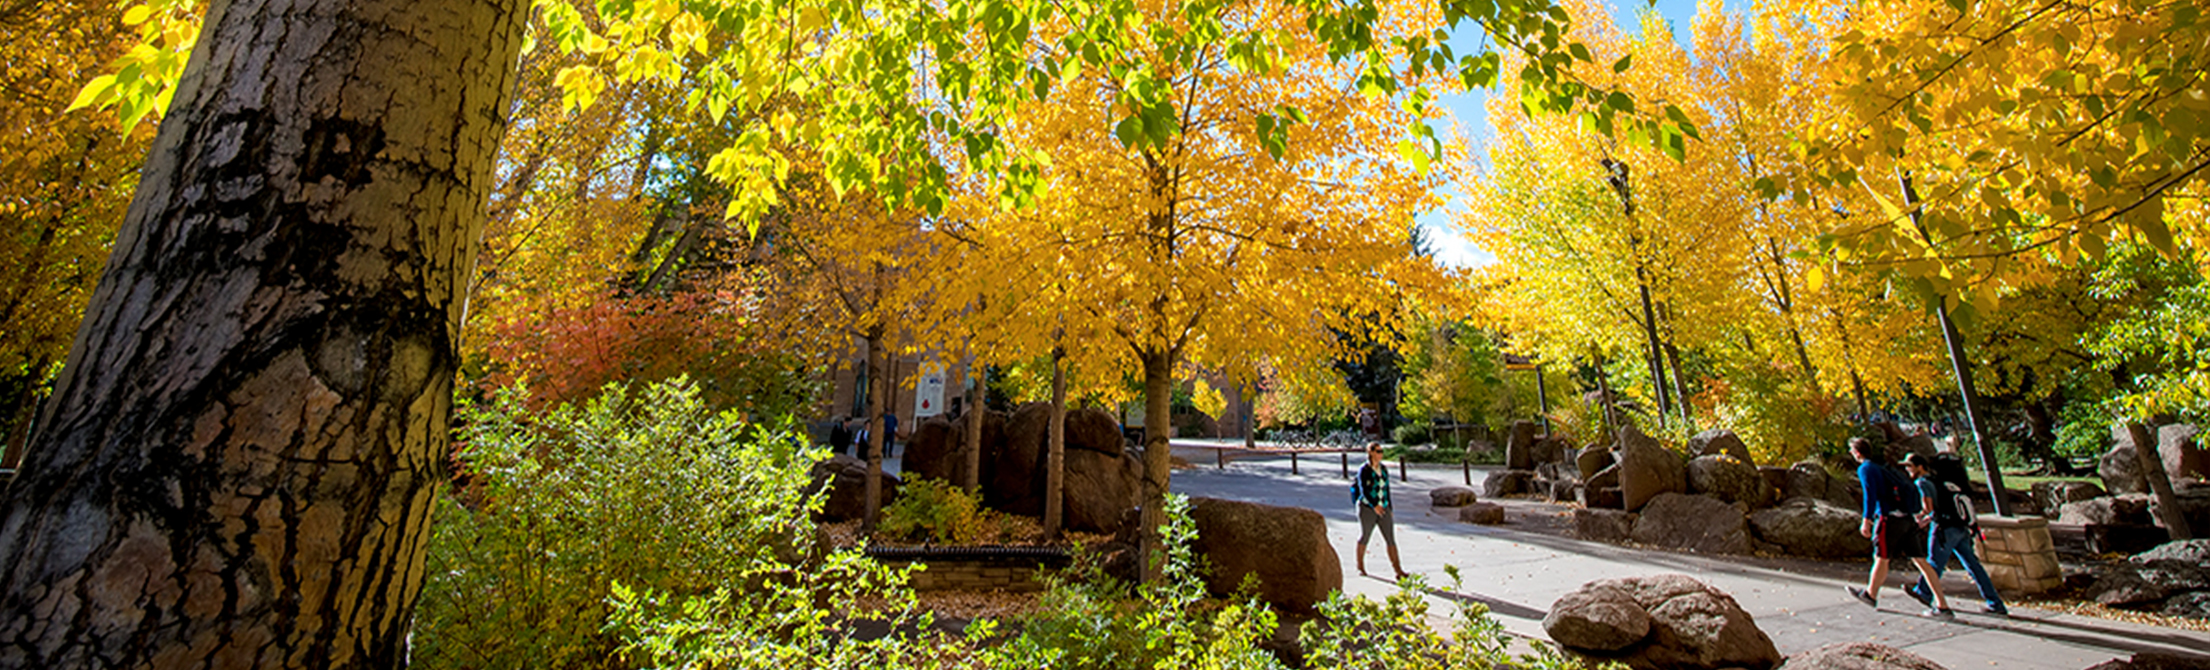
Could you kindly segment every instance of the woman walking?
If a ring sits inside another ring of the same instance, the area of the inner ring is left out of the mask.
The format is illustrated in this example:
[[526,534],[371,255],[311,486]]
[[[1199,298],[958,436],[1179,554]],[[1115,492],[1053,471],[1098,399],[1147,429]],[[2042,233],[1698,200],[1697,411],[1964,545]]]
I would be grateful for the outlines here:
[[1360,469],[1354,482],[1354,499],[1358,506],[1361,534],[1356,546],[1356,565],[1361,576],[1368,574],[1365,567],[1366,548],[1373,531],[1378,527],[1386,545],[1388,555],[1397,579],[1402,579],[1408,575],[1402,570],[1393,532],[1393,507],[1391,502],[1388,477],[1383,461],[1380,442],[1369,442],[1366,449],[1369,460]]

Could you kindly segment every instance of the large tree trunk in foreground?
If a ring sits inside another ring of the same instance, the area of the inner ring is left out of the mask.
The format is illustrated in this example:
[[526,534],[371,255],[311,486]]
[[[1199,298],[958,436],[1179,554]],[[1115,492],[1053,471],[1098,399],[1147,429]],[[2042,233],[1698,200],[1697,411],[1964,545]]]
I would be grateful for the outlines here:
[[461,292],[473,260],[520,35],[519,0],[435,2],[214,2],[103,276],[7,502],[0,539],[0,667],[399,667],[422,574],[424,541],[448,436]]
[[1169,416],[1171,397],[1171,372],[1175,356],[1167,351],[1145,351],[1140,356],[1143,369],[1145,402],[1143,468],[1141,488],[1141,533],[1143,564],[1142,577],[1145,582],[1155,582],[1163,575],[1164,559],[1160,530],[1166,522],[1164,511],[1165,495],[1169,492],[1170,472]]

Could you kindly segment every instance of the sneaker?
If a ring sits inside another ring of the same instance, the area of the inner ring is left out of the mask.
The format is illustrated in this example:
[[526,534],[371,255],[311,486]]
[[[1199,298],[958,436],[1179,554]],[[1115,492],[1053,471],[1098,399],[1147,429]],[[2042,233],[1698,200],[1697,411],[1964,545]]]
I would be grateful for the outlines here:
[[1919,584],[1914,583],[1903,588],[1904,592],[1918,602],[1924,607],[1932,607],[1933,603],[1930,591],[1922,590]]
[[1853,586],[1845,587],[1845,591],[1852,597],[1868,606],[1877,608],[1877,600],[1863,589]]
[[1990,615],[2000,617],[2008,617],[2010,614],[2006,606],[2000,603],[1990,605],[1985,608],[1984,612]]
[[1921,612],[1920,616],[1928,618],[1943,619],[1953,619],[1955,616],[1954,610],[1947,608],[1929,608]]

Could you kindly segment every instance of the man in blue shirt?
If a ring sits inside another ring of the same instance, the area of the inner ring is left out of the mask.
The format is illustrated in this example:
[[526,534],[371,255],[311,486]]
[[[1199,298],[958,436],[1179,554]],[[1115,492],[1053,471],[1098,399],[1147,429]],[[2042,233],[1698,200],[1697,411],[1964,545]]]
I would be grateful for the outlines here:
[[[1939,582],[1925,556],[1927,544],[1915,518],[1920,506],[1916,490],[1908,481],[1885,465],[1885,448],[1871,445],[1862,438],[1851,438],[1848,443],[1851,453],[1859,462],[1858,475],[1861,484],[1863,507],[1860,534],[1875,541],[1874,561],[1865,588],[1845,587],[1849,595],[1870,606],[1877,607],[1878,592],[1886,582],[1892,559],[1909,558],[1930,584]],[[1924,616],[1945,618],[1953,615],[1942,592],[1935,590],[1932,594],[1933,607],[1923,612]]]

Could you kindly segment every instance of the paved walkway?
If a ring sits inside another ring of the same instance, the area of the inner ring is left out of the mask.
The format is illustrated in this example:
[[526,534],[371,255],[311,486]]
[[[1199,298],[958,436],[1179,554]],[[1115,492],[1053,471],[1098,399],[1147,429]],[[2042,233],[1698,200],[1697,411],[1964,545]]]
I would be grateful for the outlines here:
[[[2017,608],[2009,620],[1984,615],[1968,579],[1957,573],[1944,581],[1959,617],[1949,622],[1916,617],[1919,607],[1895,586],[1883,590],[1880,609],[1869,609],[1844,595],[1843,585],[1862,582],[1867,563],[1704,556],[1634,549],[1519,530],[1460,523],[1451,509],[1431,510],[1427,490],[1462,483],[1459,467],[1413,465],[1410,482],[1392,481],[1394,497],[1402,507],[1396,529],[1405,570],[1427,576],[1439,590],[1430,595],[1434,612],[1445,615],[1456,610],[1446,598],[1470,598],[1487,604],[1510,632],[1546,639],[1539,624],[1551,603],[1568,592],[1594,579],[1677,572],[1696,576],[1733,595],[1786,655],[1838,642],[1867,640],[1908,649],[1951,668],[2081,668],[2146,650],[2210,654],[2210,634]],[[1301,475],[1290,475],[1287,459],[1244,459],[1215,470],[1209,452],[1176,450],[1199,467],[1175,471],[1172,486],[1179,493],[1315,509],[1327,519],[1330,539],[1344,564],[1346,592],[1377,598],[1397,590],[1391,580],[1358,576],[1352,558],[1359,525],[1334,456],[1304,466]],[[1388,575],[1387,557],[1377,537],[1367,559],[1370,572]],[[1449,593],[1443,565],[1458,565],[1465,580],[1462,592]],[[1477,486],[1484,475],[1478,467],[1473,476]]]

